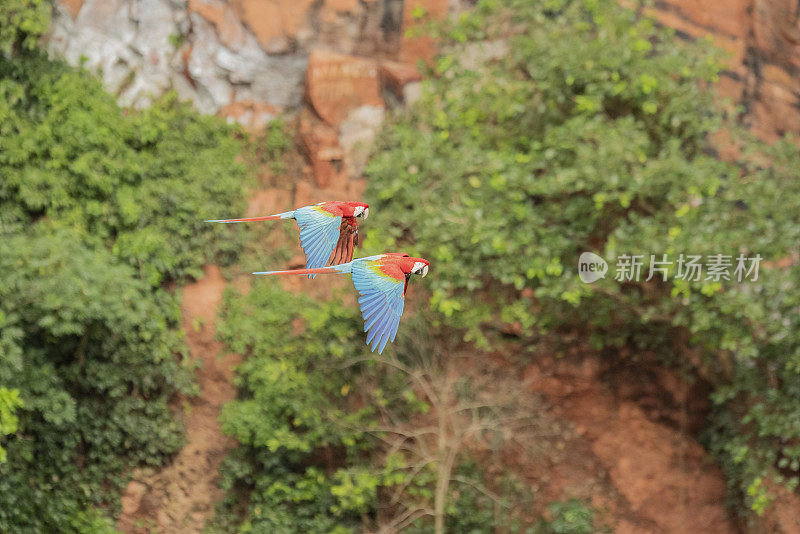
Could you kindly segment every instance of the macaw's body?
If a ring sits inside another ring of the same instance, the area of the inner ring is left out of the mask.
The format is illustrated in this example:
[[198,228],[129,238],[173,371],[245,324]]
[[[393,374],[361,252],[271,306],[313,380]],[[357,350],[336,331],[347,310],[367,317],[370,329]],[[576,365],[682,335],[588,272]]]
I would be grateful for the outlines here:
[[365,324],[364,329],[367,334],[367,343],[373,351],[377,349],[381,354],[388,341],[394,341],[404,307],[404,301],[408,280],[411,274],[418,274],[423,277],[428,273],[429,261],[422,258],[415,258],[403,253],[388,253],[379,255],[360,258],[338,265],[320,268],[282,271],[257,272],[252,274],[262,275],[285,274],[336,274],[349,273],[359,296],[359,304]]
[[368,204],[360,202],[329,201],[310,206],[306,206],[287,212],[271,215],[251,218],[220,220],[209,220],[205,222],[233,223],[283,219],[296,219],[299,228],[301,244],[306,256],[306,268],[311,269],[323,267],[328,264],[337,264],[353,260],[354,247],[358,244],[358,218],[366,219],[370,213]]

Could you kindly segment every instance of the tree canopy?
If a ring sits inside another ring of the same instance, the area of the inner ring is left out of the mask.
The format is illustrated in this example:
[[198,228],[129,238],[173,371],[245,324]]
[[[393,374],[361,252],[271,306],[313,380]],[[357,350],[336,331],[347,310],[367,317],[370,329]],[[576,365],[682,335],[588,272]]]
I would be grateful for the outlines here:
[[[799,456],[800,341],[795,334],[798,320],[798,269],[776,267],[797,253],[800,223],[800,158],[794,138],[769,146],[754,139],[737,124],[736,108],[719,100],[711,89],[722,67],[720,55],[705,41],[683,41],[635,9],[597,0],[551,0],[540,2],[484,0],[441,31],[450,47],[432,69],[422,97],[411,113],[398,113],[388,125],[370,163],[368,197],[379,214],[367,238],[374,250],[405,250],[431,259],[431,300],[441,323],[465,329],[467,338],[489,346],[508,326],[531,338],[546,332],[580,329],[596,348],[618,358],[622,347],[656,352],[673,364],[714,384],[714,407],[706,439],[720,459],[734,491],[760,513],[769,501],[761,478],[767,475],[796,488]],[[582,251],[593,251],[612,263],[624,254],[672,258],[668,279],[615,280],[611,275],[591,285],[580,282],[576,266]],[[678,255],[761,257],[765,260],[758,280],[676,279]],[[733,157],[719,158],[721,148]]]
[[116,506],[117,491],[132,466],[161,464],[182,443],[182,428],[170,412],[168,401],[177,392],[194,390],[180,329],[179,295],[168,290],[168,284],[198,274],[204,261],[232,261],[241,246],[241,239],[219,239],[220,229],[202,223],[202,218],[242,207],[247,172],[237,158],[243,149],[233,128],[215,118],[201,116],[169,94],[145,112],[121,109],[93,75],[50,58],[35,45],[49,23],[49,4],[39,0],[2,2],[0,18],[0,239],[3,243],[0,258],[0,437],[5,463],[0,464],[0,529],[4,532],[43,531],[102,531],[111,525],[94,506]]

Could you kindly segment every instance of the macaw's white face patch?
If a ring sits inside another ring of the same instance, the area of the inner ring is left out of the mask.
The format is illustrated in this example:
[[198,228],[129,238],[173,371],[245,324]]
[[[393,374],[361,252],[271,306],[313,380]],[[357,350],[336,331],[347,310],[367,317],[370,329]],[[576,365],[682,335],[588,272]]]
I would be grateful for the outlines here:
[[424,277],[427,275],[428,271],[428,265],[422,262],[415,262],[415,263],[412,269],[412,273],[422,275],[420,276]]
[[359,206],[354,209],[354,215],[355,217],[359,217],[365,219],[367,219],[369,214],[369,208],[361,207]]

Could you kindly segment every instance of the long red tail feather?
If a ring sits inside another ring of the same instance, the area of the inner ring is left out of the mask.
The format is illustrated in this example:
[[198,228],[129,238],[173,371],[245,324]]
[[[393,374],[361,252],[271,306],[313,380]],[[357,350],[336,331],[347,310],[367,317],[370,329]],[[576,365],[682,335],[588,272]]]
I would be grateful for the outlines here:
[[317,268],[313,269],[299,269],[289,270],[275,271],[255,272],[251,274],[258,275],[273,275],[294,274],[301,275],[324,274],[342,274],[338,271],[327,268]]
[[283,218],[279,216],[260,216],[262,217],[244,218],[238,219],[216,220],[208,220],[204,222],[208,222],[229,223],[242,222],[248,222],[270,220],[275,220]]

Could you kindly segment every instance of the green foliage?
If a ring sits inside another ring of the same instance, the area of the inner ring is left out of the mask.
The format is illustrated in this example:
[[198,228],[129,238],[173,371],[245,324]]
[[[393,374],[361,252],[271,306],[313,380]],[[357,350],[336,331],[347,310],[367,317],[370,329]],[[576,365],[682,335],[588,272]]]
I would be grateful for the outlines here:
[[181,426],[172,418],[166,402],[175,391],[190,389],[189,375],[174,356],[183,348],[178,331],[179,310],[177,297],[160,290],[154,293],[130,266],[119,263],[107,249],[88,249],[73,232],[43,232],[3,235],[4,253],[0,260],[0,314],[5,318],[0,330],[7,341],[0,363],[0,383],[14,383],[23,401],[16,436],[7,445],[9,461],[0,467],[0,531],[13,532],[27,529],[65,532],[83,506],[108,502],[108,484],[119,485],[124,467],[137,464],[157,465],[181,446]]
[[552,519],[549,521],[542,521],[537,525],[536,532],[543,534],[590,534],[597,531],[593,523],[594,519],[594,511],[585,503],[578,499],[571,499],[564,502],[555,502],[550,504],[549,509]]
[[[487,488],[483,478],[488,478],[481,463],[472,458],[468,458],[457,467],[454,480],[451,482],[454,486],[452,498],[447,506],[445,523],[447,532],[455,534],[493,534],[497,532],[510,533],[530,532],[522,519],[530,514],[529,508],[533,498],[529,486],[511,473],[495,476],[492,482],[493,489]],[[431,523],[419,519],[414,525],[403,531],[409,534],[422,534],[431,532]]]
[[[239,366],[236,383],[243,393],[238,400],[224,407],[221,417],[223,431],[236,437],[241,443],[274,451],[283,449],[289,452],[307,453],[315,448],[340,442],[346,437],[332,419],[342,413],[320,409],[329,404],[330,395],[340,395],[347,373],[341,373],[336,377],[325,377],[326,366],[360,348],[359,312],[332,302],[325,303],[292,295],[270,281],[256,284],[246,297],[237,298],[234,292],[227,293],[225,311],[218,331],[221,338],[233,351],[253,355]],[[306,326],[299,336],[294,330],[293,321],[300,321]]]
[[[17,431],[18,423],[18,419],[15,413],[16,409],[24,405],[19,397],[19,390],[10,390],[0,386],[0,438],[6,435],[12,434]],[[0,463],[4,463],[7,458],[7,454],[4,448],[0,446]]]
[[291,294],[281,289],[274,280],[257,280],[247,295],[226,294],[223,316],[218,329],[220,338],[234,351],[248,356],[238,369],[236,382],[240,390],[238,399],[224,406],[221,418],[223,431],[237,438],[242,445],[226,462],[223,484],[229,492],[228,517],[243,493],[247,498],[246,518],[243,524],[226,526],[242,532],[352,532],[358,523],[360,514],[374,508],[380,476],[358,465],[348,465],[348,459],[355,459],[364,446],[360,433],[351,429],[369,410],[342,410],[354,372],[343,368],[345,359],[364,352],[358,310],[335,301],[325,302]]
[[169,411],[168,400],[178,392],[194,392],[180,327],[179,294],[166,290],[167,284],[198,273],[203,262],[234,260],[244,238],[221,241],[225,231],[201,220],[242,208],[246,174],[237,157],[241,148],[234,131],[216,118],[202,117],[169,95],[141,113],[119,108],[94,77],[50,59],[32,45],[46,28],[49,3],[10,1],[0,7],[0,190],[0,385],[15,387],[22,405],[0,387],[0,425],[4,435],[16,428],[16,434],[2,439],[9,461],[0,464],[0,532],[112,532],[119,489],[129,471],[137,465],[159,466],[182,445],[182,428]]
[[[749,491],[759,476],[770,475],[796,487],[800,449],[795,445],[800,435],[800,340],[797,336],[800,302],[797,267],[763,269],[757,282],[617,282],[610,276],[590,286],[579,281],[576,266],[580,252],[591,250],[612,261],[621,254],[670,255],[674,262],[679,254],[760,256],[773,262],[796,253],[800,229],[800,187],[795,175],[800,162],[794,139],[767,146],[751,138],[728,119],[705,86],[717,79],[720,58],[704,41],[684,42],[633,10],[597,0],[552,0],[541,2],[485,0],[447,29],[452,51],[439,59],[415,110],[392,119],[369,166],[368,200],[382,216],[369,226],[372,250],[404,250],[432,260],[431,303],[443,323],[465,329],[467,339],[490,345],[506,323],[518,323],[530,335],[562,328],[582,328],[595,346],[613,351],[622,346],[659,351],[667,360],[693,368],[715,384],[715,408],[707,442],[719,456],[735,490],[754,508],[764,508],[759,491]],[[725,129],[740,152],[733,162],[720,161],[710,137]],[[479,41],[486,38],[509,47],[494,56]],[[513,28],[511,37],[494,35],[491,28]]]
[[45,0],[4,0],[0,5],[0,55],[9,55],[17,49],[29,50],[34,49],[41,34],[47,31],[49,26],[51,10],[50,4]]
[[[226,460],[222,480],[228,496],[216,517],[218,530],[249,532],[350,532],[376,524],[379,515],[392,517],[390,510],[412,511],[410,532],[429,532],[432,525],[427,513],[417,521],[414,510],[431,509],[438,473],[436,456],[420,458],[409,443],[392,440],[406,431],[412,435],[416,427],[402,425],[428,413],[429,405],[419,398],[407,375],[375,360],[364,344],[362,323],[358,309],[335,294],[333,300],[322,301],[282,290],[276,280],[258,279],[246,295],[227,292],[218,334],[231,350],[246,356],[237,370],[238,399],[222,407],[221,428],[242,443]],[[449,532],[494,532],[495,527],[518,533],[522,518],[511,507],[525,500],[525,492],[510,479],[494,481],[502,491],[498,496],[486,489],[476,463],[464,463],[456,471],[446,515]],[[409,318],[395,348],[405,365],[431,352],[430,340],[419,340],[412,332],[426,332],[428,326],[423,316]],[[436,423],[425,420],[416,423],[427,428]],[[396,432],[385,430],[394,423]]]
[[72,521],[70,525],[75,532],[81,534],[117,534],[118,532],[110,518],[109,518],[102,513],[94,509],[90,509],[79,512]]
[[54,228],[75,228],[92,247],[109,246],[117,257],[135,267],[154,287],[168,280],[201,273],[199,267],[208,260],[229,261],[242,245],[242,238],[226,242],[218,238],[229,234],[219,225],[204,224],[203,219],[242,210],[244,165],[235,161],[242,147],[233,137],[231,128],[215,118],[201,116],[169,94],[149,109],[134,113],[121,110],[95,79],[34,51],[0,63],[0,162],[4,178],[0,187],[0,222],[6,225],[27,225],[45,218]]
[[264,163],[269,163],[271,170],[274,174],[279,174],[285,172],[286,168],[283,158],[293,143],[288,132],[288,127],[282,118],[276,118],[268,123],[264,133],[256,138],[256,142],[261,152],[260,160]]

